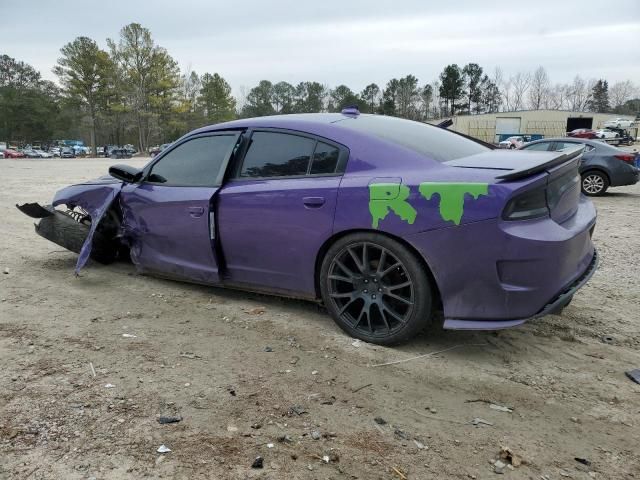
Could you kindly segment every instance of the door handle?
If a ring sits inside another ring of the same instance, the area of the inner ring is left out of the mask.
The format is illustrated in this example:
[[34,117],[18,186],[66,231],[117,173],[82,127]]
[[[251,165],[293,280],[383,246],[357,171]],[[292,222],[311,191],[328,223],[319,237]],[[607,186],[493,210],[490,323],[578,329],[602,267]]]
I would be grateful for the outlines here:
[[190,207],[189,206],[188,211],[191,217],[197,218],[203,215],[204,211],[204,207]]
[[303,200],[305,207],[310,208],[318,208],[322,206],[325,202],[325,198],[323,197],[304,197]]

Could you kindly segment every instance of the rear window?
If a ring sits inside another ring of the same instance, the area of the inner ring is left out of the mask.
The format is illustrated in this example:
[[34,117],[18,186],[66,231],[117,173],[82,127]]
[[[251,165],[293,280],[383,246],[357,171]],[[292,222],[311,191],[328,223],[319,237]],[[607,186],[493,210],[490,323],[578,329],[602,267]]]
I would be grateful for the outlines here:
[[444,162],[486,152],[489,148],[474,141],[441,128],[419,122],[392,117],[373,115],[362,115],[355,118],[351,118],[335,123],[339,126],[369,134],[402,146],[439,162]]

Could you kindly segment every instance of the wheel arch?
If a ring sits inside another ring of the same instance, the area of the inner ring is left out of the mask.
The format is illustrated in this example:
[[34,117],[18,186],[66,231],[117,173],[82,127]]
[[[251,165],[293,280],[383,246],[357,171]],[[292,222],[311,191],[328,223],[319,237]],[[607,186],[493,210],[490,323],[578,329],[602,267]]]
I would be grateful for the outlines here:
[[320,279],[320,273],[323,260],[330,247],[337,241],[350,235],[361,233],[373,233],[381,235],[393,240],[401,244],[414,254],[424,269],[434,290],[433,292],[435,296],[433,306],[436,309],[442,309],[442,299],[439,287],[431,268],[424,257],[420,253],[413,245],[401,237],[383,231],[371,229],[350,229],[335,233],[324,242],[318,251],[315,262],[314,273],[314,282],[316,297],[321,300]]
[[580,176],[582,177],[587,174],[591,172],[596,172],[601,174],[605,176],[610,185],[611,181],[611,178],[608,172],[603,168],[599,166],[588,166],[584,171],[580,172]]

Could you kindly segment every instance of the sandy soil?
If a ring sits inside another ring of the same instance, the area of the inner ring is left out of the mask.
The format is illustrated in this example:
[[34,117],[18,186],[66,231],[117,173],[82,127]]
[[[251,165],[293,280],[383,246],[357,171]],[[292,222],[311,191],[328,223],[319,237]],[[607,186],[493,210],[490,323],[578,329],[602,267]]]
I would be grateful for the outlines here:
[[[1,160],[0,219],[1,245],[0,288],[0,478],[122,479],[127,478],[401,479],[492,478],[501,447],[508,447],[523,463],[516,468],[504,467],[506,477],[534,479],[640,479],[640,386],[626,378],[623,371],[640,367],[640,235],[640,185],[616,189],[596,202],[600,215],[594,238],[601,256],[601,267],[561,316],[548,316],[523,327],[501,332],[449,332],[433,327],[411,343],[394,349],[353,342],[314,304],[172,282],[137,275],[133,266],[124,262],[106,266],[90,263],[78,279],[72,275],[76,256],[34,235],[32,221],[15,209],[14,204],[31,201],[48,202],[57,188],[105,173],[109,160]],[[374,365],[459,346],[442,353],[393,365]],[[179,423],[159,424],[160,415],[183,417]],[[250,468],[256,456],[264,457],[264,469]],[[512,412],[496,410],[489,403],[512,408]],[[161,444],[172,450],[167,454],[156,453]],[[473,426],[474,417],[492,424]]]

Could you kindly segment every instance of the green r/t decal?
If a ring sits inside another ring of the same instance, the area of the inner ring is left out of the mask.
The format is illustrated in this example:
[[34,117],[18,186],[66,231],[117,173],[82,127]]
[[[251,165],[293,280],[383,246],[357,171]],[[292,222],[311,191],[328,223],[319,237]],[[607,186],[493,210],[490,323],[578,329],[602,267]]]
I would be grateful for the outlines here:
[[378,228],[379,222],[388,216],[389,211],[392,211],[403,220],[412,225],[416,219],[417,211],[406,201],[410,194],[410,190],[407,186],[396,183],[380,183],[369,185],[369,208],[372,219],[372,228]]
[[420,184],[419,189],[420,193],[429,201],[434,194],[438,194],[440,198],[439,211],[442,218],[446,221],[452,221],[459,226],[464,210],[465,195],[469,194],[476,200],[480,195],[488,195],[488,183],[447,183],[425,182]]

